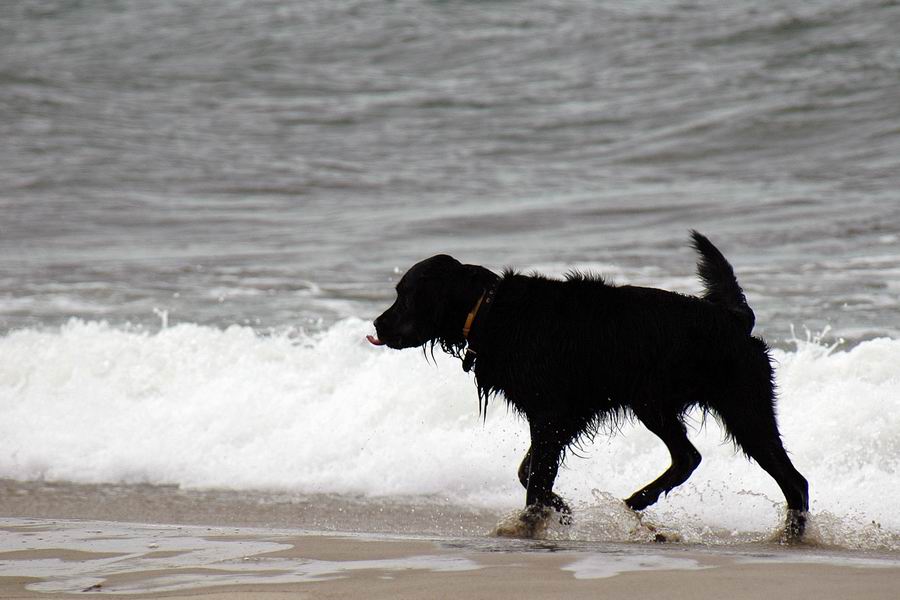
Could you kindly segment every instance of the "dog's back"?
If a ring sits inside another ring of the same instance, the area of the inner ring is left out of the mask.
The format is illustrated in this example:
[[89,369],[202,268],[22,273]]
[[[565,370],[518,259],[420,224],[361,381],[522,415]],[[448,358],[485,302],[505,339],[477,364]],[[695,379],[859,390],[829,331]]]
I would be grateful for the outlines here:
[[714,394],[720,379],[734,379],[752,354],[767,360],[765,345],[748,336],[745,316],[723,302],[653,288],[614,285],[595,276],[572,273],[564,281],[507,272],[500,283],[495,310],[485,328],[479,380],[504,393],[515,405],[520,384],[519,370],[512,362],[528,367],[530,389],[556,395],[560,403],[588,404],[595,410],[627,406],[636,391],[660,394],[659,403],[669,398],[682,409],[690,403],[705,404],[706,397]]

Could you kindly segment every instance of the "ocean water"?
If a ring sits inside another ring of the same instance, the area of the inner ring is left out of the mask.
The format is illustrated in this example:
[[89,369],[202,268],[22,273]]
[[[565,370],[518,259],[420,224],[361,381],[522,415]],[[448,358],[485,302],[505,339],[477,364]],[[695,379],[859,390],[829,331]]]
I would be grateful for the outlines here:
[[[454,359],[366,346],[371,320],[392,301],[393,285],[409,265],[439,251],[496,269],[508,266],[558,275],[572,268],[599,271],[615,281],[697,292],[688,229],[706,233],[731,260],[778,362],[779,410],[786,447],[810,483],[816,533],[825,543],[897,549],[900,445],[900,25],[900,3],[888,1],[744,2],[276,2],[167,0],[151,3],[14,2],[0,5],[0,478],[23,481],[171,485],[192,489],[263,490],[380,499],[426,498],[459,505],[507,511],[523,501],[514,472],[528,444],[525,426],[498,401],[480,421],[474,387]],[[648,513],[658,525],[700,541],[769,530],[778,523],[782,497],[766,474],[722,444],[719,427],[711,421],[691,434],[705,459],[693,478]],[[598,523],[630,524],[612,499],[625,497],[668,466],[664,447],[641,428],[628,426],[569,460],[557,488],[581,509],[575,537],[603,536]]]

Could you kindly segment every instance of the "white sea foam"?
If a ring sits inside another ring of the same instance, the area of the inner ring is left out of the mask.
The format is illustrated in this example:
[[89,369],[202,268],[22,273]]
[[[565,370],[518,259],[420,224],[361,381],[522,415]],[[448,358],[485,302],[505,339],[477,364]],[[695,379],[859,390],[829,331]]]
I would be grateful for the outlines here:
[[[214,328],[183,323],[154,333],[74,320],[57,330],[18,330],[0,339],[0,477],[88,482],[136,482],[239,489],[266,489],[370,495],[432,495],[454,501],[503,508],[517,506],[524,498],[514,472],[529,443],[525,424],[495,400],[484,423],[479,419],[474,386],[455,359],[436,354],[436,365],[424,360],[420,350],[395,351],[368,346],[363,337],[371,325],[349,318],[316,335],[260,335],[245,327]],[[777,351],[780,422],[785,443],[798,469],[809,479],[816,534],[824,541],[844,544],[855,527],[859,547],[882,535],[897,540],[900,524],[896,501],[900,494],[900,339],[869,340],[847,350],[801,341],[794,352]],[[784,499],[771,477],[723,442],[720,428],[711,420],[690,434],[705,459],[691,479],[648,512],[650,520],[696,524],[699,539],[704,525],[732,531],[767,531],[777,523]],[[641,426],[626,425],[619,435],[598,438],[581,452],[586,458],[570,456],[558,479],[557,490],[582,508],[583,517],[606,506],[597,498],[626,497],[669,465],[665,447]]]

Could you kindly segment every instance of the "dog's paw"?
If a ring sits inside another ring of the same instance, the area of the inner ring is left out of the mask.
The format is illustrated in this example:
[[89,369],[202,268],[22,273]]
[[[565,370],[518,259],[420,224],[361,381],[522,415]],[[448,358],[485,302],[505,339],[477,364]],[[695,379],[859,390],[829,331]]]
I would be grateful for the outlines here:
[[641,489],[623,502],[633,511],[640,511],[657,502],[660,492],[657,490]]
[[525,509],[506,518],[495,527],[493,535],[500,537],[521,538],[531,539],[539,536],[546,530],[552,510],[545,506],[534,504]]
[[553,493],[550,498],[549,503],[548,501],[549,506],[557,512],[559,524],[567,527],[572,525],[573,523],[572,511],[568,504],[559,496],[557,494]]
[[808,513],[805,511],[790,509],[787,512],[784,528],[779,538],[780,543],[785,544],[796,544],[801,542],[806,528]]

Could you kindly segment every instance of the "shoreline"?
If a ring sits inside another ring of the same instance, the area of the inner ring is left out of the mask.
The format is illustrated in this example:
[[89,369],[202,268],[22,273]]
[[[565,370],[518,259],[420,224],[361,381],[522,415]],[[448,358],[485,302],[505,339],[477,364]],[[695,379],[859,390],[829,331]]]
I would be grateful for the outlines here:
[[71,594],[97,593],[146,597],[244,599],[258,597],[474,598],[553,597],[656,598],[757,598],[770,593],[788,597],[847,598],[890,598],[900,580],[900,556],[833,551],[812,547],[782,547],[758,544],[733,547],[703,547],[675,544],[564,542],[476,537],[457,538],[301,531],[294,529],[142,524],[89,520],[2,518],[0,522],[0,598],[64,597]]
[[[584,515],[585,525],[573,532],[548,530],[544,539],[529,540],[494,537],[490,533],[510,512],[450,504],[428,497],[399,499],[220,490],[187,490],[172,486],[85,484],[58,482],[24,482],[0,479],[0,598],[61,598],[96,593],[121,596],[242,600],[250,598],[523,598],[687,598],[705,600],[722,598],[758,598],[767,594],[827,600],[850,597],[864,599],[893,598],[900,575],[900,556],[894,540],[880,550],[877,529],[855,531],[842,548],[822,541],[783,547],[762,531],[733,536],[717,531],[710,543],[691,539],[654,543],[649,525],[613,499]],[[875,535],[865,550],[854,549],[853,539]]]
[[89,484],[65,482],[23,481],[0,478],[0,516],[25,518],[76,519],[138,523],[278,528],[323,532],[352,532],[449,536],[479,536],[489,532],[502,516],[504,511],[440,502],[437,498],[411,497],[399,503],[390,498],[264,491],[206,490],[184,489],[174,485],[126,484]]
[[[520,512],[518,507],[468,505],[433,496],[377,497],[256,490],[186,489],[173,485],[124,484],[91,484],[0,479],[0,517],[58,519],[80,519],[132,523],[253,527],[302,531],[400,536],[431,536],[439,539],[490,538],[500,524],[505,525]],[[612,543],[650,543],[661,533],[667,543],[688,547],[765,547],[778,544],[784,515],[774,517],[769,525],[744,531],[684,514],[648,511],[639,516],[610,494],[597,494],[593,505],[575,505],[575,522],[566,528],[550,521],[540,537],[547,540],[576,543],[600,540]],[[877,553],[900,557],[900,532],[858,517],[843,518],[824,511],[811,514],[805,539],[808,545],[831,551]]]

